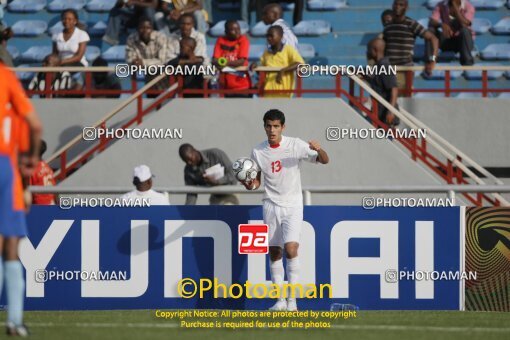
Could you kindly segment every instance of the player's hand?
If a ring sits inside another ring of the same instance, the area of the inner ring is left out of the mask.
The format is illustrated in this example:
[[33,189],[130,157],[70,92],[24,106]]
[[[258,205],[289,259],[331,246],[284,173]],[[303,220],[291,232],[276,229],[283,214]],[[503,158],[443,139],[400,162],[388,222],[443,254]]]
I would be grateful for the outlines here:
[[321,150],[321,147],[318,141],[314,140],[313,140],[309,141],[310,150],[311,149],[318,152]]
[[20,164],[19,169],[20,167],[20,172],[23,178],[30,178],[35,169],[36,166],[39,160],[39,158],[35,156],[22,155],[21,157],[20,155]]
[[277,84],[281,84],[282,82],[283,73],[284,72],[280,71],[277,73],[276,80]]

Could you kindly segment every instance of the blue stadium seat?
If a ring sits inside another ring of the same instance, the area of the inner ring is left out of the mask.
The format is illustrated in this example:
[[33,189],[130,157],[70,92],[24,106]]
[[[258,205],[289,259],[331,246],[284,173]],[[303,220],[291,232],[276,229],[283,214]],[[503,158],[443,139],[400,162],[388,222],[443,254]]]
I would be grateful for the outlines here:
[[267,46],[268,45],[262,44],[251,44],[250,47],[249,56],[249,60],[259,60],[262,55],[264,52]]
[[250,34],[253,36],[257,37],[261,36],[265,36],[266,33],[269,27],[270,26],[263,23],[265,22],[262,21],[260,21],[254,25],[250,30]]
[[[455,96],[452,98],[461,99],[470,99],[468,98],[474,99],[474,98],[478,99],[483,98],[482,93],[476,92],[462,92],[460,93],[459,93]],[[491,93],[488,93],[486,98],[491,98],[495,96]]]
[[298,51],[303,58],[312,58],[316,56],[316,52],[314,46],[311,44],[305,44],[301,43],[303,44],[298,44]]
[[300,22],[292,28],[294,32],[297,36],[317,36],[327,34],[332,31],[332,27],[330,23],[324,20],[305,20]]
[[432,92],[419,92],[415,94],[413,94],[413,98],[445,98],[445,97],[444,93]]
[[428,17],[426,18],[422,18],[418,20],[417,20],[419,24],[426,28],[428,27],[429,18]]
[[41,63],[46,56],[52,53],[52,48],[51,44],[46,46],[35,46],[31,47],[26,51],[22,53],[21,57],[23,61],[28,62],[37,62]]
[[91,36],[98,37],[102,37],[105,33],[107,26],[107,24],[106,23],[102,21],[97,21],[88,31],[89,35]]
[[20,53],[18,49],[15,46],[9,45],[8,44],[7,49],[8,53],[10,54],[13,60],[17,59],[20,55]]
[[483,50],[482,50],[480,54],[482,59],[489,60],[510,60],[510,44],[490,44]]
[[50,36],[52,36],[54,35],[62,32],[64,28],[62,23],[61,21],[57,21],[53,26],[48,29],[48,32]]
[[332,11],[347,7],[347,0],[311,0],[307,1],[307,6],[308,10],[313,11]]
[[[482,78],[482,71],[479,71],[471,70],[469,71],[464,71],[464,75],[465,79],[470,80],[481,80]],[[489,80],[494,80],[503,76],[504,72],[503,70],[492,70],[487,72],[487,76]],[[494,65],[495,64],[483,63],[478,63],[474,66]]]
[[101,51],[99,47],[95,46],[92,46],[88,45],[85,54],[86,59],[91,63],[98,57],[101,55]]
[[73,9],[77,11],[81,10],[86,4],[86,0],[55,0],[48,4],[47,9],[50,12],[60,12],[66,9]]
[[[426,75],[420,71],[415,71],[420,74],[421,74],[424,79],[429,80],[444,80],[445,78],[445,72],[446,71],[434,69],[436,70],[433,70],[431,75],[429,76]],[[462,71],[458,71],[457,70],[453,71],[450,71],[450,79],[454,79],[459,77],[462,75]],[[457,66],[457,64],[439,63],[437,63],[437,66],[450,66],[454,65]],[[416,77],[416,72],[415,75]]]
[[45,33],[48,27],[46,21],[40,20],[21,20],[17,22],[11,27],[15,36],[37,36]]
[[[225,32],[225,27],[224,27],[226,20],[221,20],[223,21],[220,21],[211,28],[208,32],[210,36],[216,37],[223,36]],[[241,34],[247,34],[249,30],[249,25],[246,21],[238,20],[241,30]]]
[[473,30],[476,34],[482,34],[486,33],[491,29],[492,25],[491,21],[489,19],[481,18],[474,18],[472,22],[472,26],[471,26]]
[[280,2],[280,4],[283,10],[286,11],[293,11],[295,7],[295,4],[294,3]]
[[126,46],[124,45],[116,45],[118,46],[113,46],[109,48],[109,49],[102,53],[102,57],[108,62],[125,61],[125,57],[126,51],[125,53]]
[[240,1],[217,1],[216,6],[221,10],[230,10],[239,9],[240,7]]
[[504,6],[507,0],[470,0],[471,4],[477,9],[486,9],[493,10],[498,9]]
[[493,26],[491,30],[493,34],[497,35],[501,35],[510,34],[510,17],[505,17],[499,21]]
[[87,11],[92,12],[108,12],[115,6],[116,0],[91,0],[85,7]]
[[428,0],[426,4],[426,7],[431,10],[435,8],[435,6],[440,2],[444,0]]
[[43,10],[47,3],[46,0],[15,0],[11,2],[10,2],[7,7],[10,12],[11,12],[34,13]]
[[[29,81],[35,76],[35,72],[16,72],[17,78],[22,81]],[[31,67],[42,66],[40,65],[26,64],[22,64],[17,67]]]

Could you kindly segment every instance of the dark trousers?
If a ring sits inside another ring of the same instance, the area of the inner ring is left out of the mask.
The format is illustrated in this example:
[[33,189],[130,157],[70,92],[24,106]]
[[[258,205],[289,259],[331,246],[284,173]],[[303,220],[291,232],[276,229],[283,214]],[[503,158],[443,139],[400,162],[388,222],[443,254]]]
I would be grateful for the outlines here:
[[[473,41],[471,31],[467,28],[462,28],[457,36],[450,38],[445,38],[442,32],[439,32],[437,29],[431,28],[428,29],[435,34],[439,41],[439,49],[443,51],[452,51],[456,53],[460,53],[460,61],[461,65],[469,66],[474,64],[474,59],[471,53],[473,49]],[[429,60],[429,57],[432,56],[432,44],[428,41],[426,41],[426,60]]]
[[293,14],[293,25],[295,25],[301,21],[302,21],[305,2],[304,0],[283,0],[279,1],[269,0],[260,0],[256,1],[256,11],[257,21],[258,21],[262,20],[263,10],[263,9],[267,4],[272,3],[279,2],[294,3],[295,5],[294,11]]

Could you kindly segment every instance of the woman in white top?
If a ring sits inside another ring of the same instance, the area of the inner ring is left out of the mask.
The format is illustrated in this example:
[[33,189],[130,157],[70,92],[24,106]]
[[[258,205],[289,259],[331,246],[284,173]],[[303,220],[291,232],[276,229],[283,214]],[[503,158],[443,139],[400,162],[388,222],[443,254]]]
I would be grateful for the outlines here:
[[60,66],[88,66],[88,63],[85,57],[85,54],[87,43],[90,39],[87,32],[79,28],[79,20],[77,12],[72,9],[67,9],[61,13],[61,20],[64,28],[63,32],[55,34],[52,38],[53,42],[53,53],[58,54],[61,60]]

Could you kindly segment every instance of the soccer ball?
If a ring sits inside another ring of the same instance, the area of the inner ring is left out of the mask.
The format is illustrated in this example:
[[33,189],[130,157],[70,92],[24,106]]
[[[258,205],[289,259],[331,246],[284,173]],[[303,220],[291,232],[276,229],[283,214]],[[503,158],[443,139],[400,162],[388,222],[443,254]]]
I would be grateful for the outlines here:
[[237,180],[244,182],[250,182],[256,178],[259,171],[260,171],[258,166],[255,161],[249,158],[241,158],[237,160],[232,164],[232,169]]

